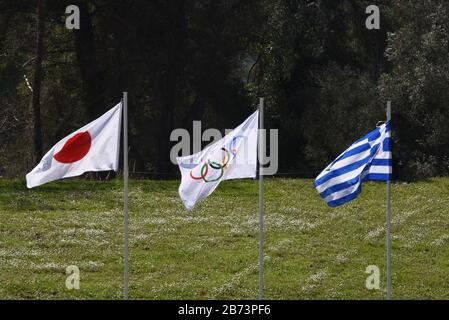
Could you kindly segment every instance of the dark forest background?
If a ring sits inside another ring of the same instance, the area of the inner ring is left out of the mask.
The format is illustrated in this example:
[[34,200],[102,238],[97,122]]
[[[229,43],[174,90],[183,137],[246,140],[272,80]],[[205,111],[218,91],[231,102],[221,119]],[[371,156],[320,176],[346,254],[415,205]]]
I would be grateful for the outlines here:
[[[449,174],[449,0],[392,1],[322,0],[123,0],[71,1],[59,0],[0,0],[0,176],[21,177],[37,163],[44,152],[62,138],[105,112],[120,100],[123,90],[130,94],[130,165],[132,171],[174,175],[179,170],[169,162],[170,132],[175,128],[192,129],[192,120],[202,120],[202,128],[233,128],[246,118],[257,106],[259,96],[266,97],[266,127],[279,129],[279,172],[313,177],[348,146],[385,118],[386,100],[392,100],[393,110],[395,176],[404,180]],[[65,29],[65,8],[73,3],[81,9],[81,30]],[[381,30],[367,30],[365,9],[372,3],[381,8]]]

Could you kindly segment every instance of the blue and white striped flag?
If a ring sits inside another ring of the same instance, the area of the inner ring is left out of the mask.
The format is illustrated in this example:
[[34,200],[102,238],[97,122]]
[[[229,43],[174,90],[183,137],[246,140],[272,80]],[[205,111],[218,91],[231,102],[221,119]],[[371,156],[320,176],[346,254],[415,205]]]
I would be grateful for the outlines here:
[[356,198],[361,191],[362,182],[369,180],[382,181],[387,181],[391,179],[392,169],[391,137],[390,122],[387,122],[354,143],[325,169],[315,180],[314,185],[319,193],[325,200],[329,206],[334,207],[341,205]]

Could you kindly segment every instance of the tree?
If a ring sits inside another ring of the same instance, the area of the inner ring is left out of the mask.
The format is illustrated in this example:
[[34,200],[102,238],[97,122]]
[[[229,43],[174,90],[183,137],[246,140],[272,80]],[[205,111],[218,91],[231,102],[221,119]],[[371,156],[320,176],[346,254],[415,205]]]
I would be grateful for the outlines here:
[[[302,0],[168,0],[99,0],[95,1],[79,0],[2,0],[0,4],[0,148],[0,161],[10,175],[22,175],[45,149],[118,103],[123,90],[129,92],[130,165],[132,170],[173,174],[179,171],[169,160],[171,130],[179,127],[192,130],[192,121],[201,119],[203,128],[233,128],[255,110],[259,96],[266,97],[266,127],[279,129],[280,172],[303,172],[302,176],[312,177],[351,143],[385,118],[384,109],[387,100],[393,100],[393,115],[395,171],[398,177],[430,176],[448,173],[449,136],[447,99],[449,90],[447,21],[448,5],[443,0],[375,2],[382,8],[381,31],[367,30],[365,26],[367,0],[318,1]],[[65,25],[65,6],[76,3],[81,10],[81,30],[66,30]],[[45,3],[45,10],[35,10]],[[28,149],[29,142],[33,144],[32,152]]]
[[45,13],[44,14],[45,6],[45,0],[38,0],[37,5],[37,26],[36,49],[35,65],[34,72],[33,87],[32,102],[33,118],[34,150],[34,160],[38,161],[42,158],[43,152],[41,113],[41,96],[42,74],[42,65],[44,50],[43,45],[44,47]]
[[449,98],[449,58],[448,54],[449,42],[449,25],[447,18],[449,11],[449,2],[440,0],[431,0],[422,2],[416,2],[396,3],[392,10],[391,15],[398,18],[394,21],[396,31],[389,34],[386,54],[392,66],[392,72],[383,75],[380,90],[382,96],[387,97],[393,101],[393,127],[396,131],[395,157],[399,160],[400,175],[406,179],[411,179],[415,177],[428,177],[438,175],[445,175],[449,173],[449,110],[448,104]]

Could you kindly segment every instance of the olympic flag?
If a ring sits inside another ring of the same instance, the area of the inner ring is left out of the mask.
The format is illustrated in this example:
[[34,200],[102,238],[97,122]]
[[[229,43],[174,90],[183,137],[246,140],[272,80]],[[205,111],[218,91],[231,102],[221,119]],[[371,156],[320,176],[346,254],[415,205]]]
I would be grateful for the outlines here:
[[182,177],[179,189],[179,195],[187,210],[192,210],[196,202],[209,196],[217,187],[221,181],[226,180],[244,178],[256,178],[257,156],[257,143],[259,111],[256,111],[240,125],[220,140],[208,146],[202,151],[192,155],[183,157],[178,157],[177,160]]
[[53,181],[65,178],[78,176],[88,171],[99,171],[112,170],[117,171],[118,165],[118,158],[120,127],[122,104],[120,103],[99,118],[71,134],[60,141],[45,155],[41,161],[26,177],[28,189]]

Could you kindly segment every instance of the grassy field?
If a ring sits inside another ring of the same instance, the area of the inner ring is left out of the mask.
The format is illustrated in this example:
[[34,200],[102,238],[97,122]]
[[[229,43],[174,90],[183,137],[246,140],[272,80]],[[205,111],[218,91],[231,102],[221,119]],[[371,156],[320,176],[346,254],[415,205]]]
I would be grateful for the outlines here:
[[[0,299],[120,299],[122,294],[122,278],[123,222],[121,182],[70,181],[56,182],[28,192],[23,182],[0,180]],[[257,260],[258,254],[258,190],[257,181],[224,181],[215,192],[191,213],[184,210],[177,193],[178,181],[132,181],[130,187],[130,299],[256,299],[258,286]],[[367,183],[358,199],[336,209],[329,208],[313,189],[311,180],[269,179],[265,184],[266,231],[265,252],[265,295],[267,299],[383,299],[385,295],[385,183]],[[410,184],[397,183],[392,186],[392,238],[393,298],[398,299],[449,299],[449,179],[434,179]],[[365,286],[368,265],[377,265],[381,271],[381,290],[368,290]],[[81,268],[80,290],[66,290],[66,268],[70,264]]]

